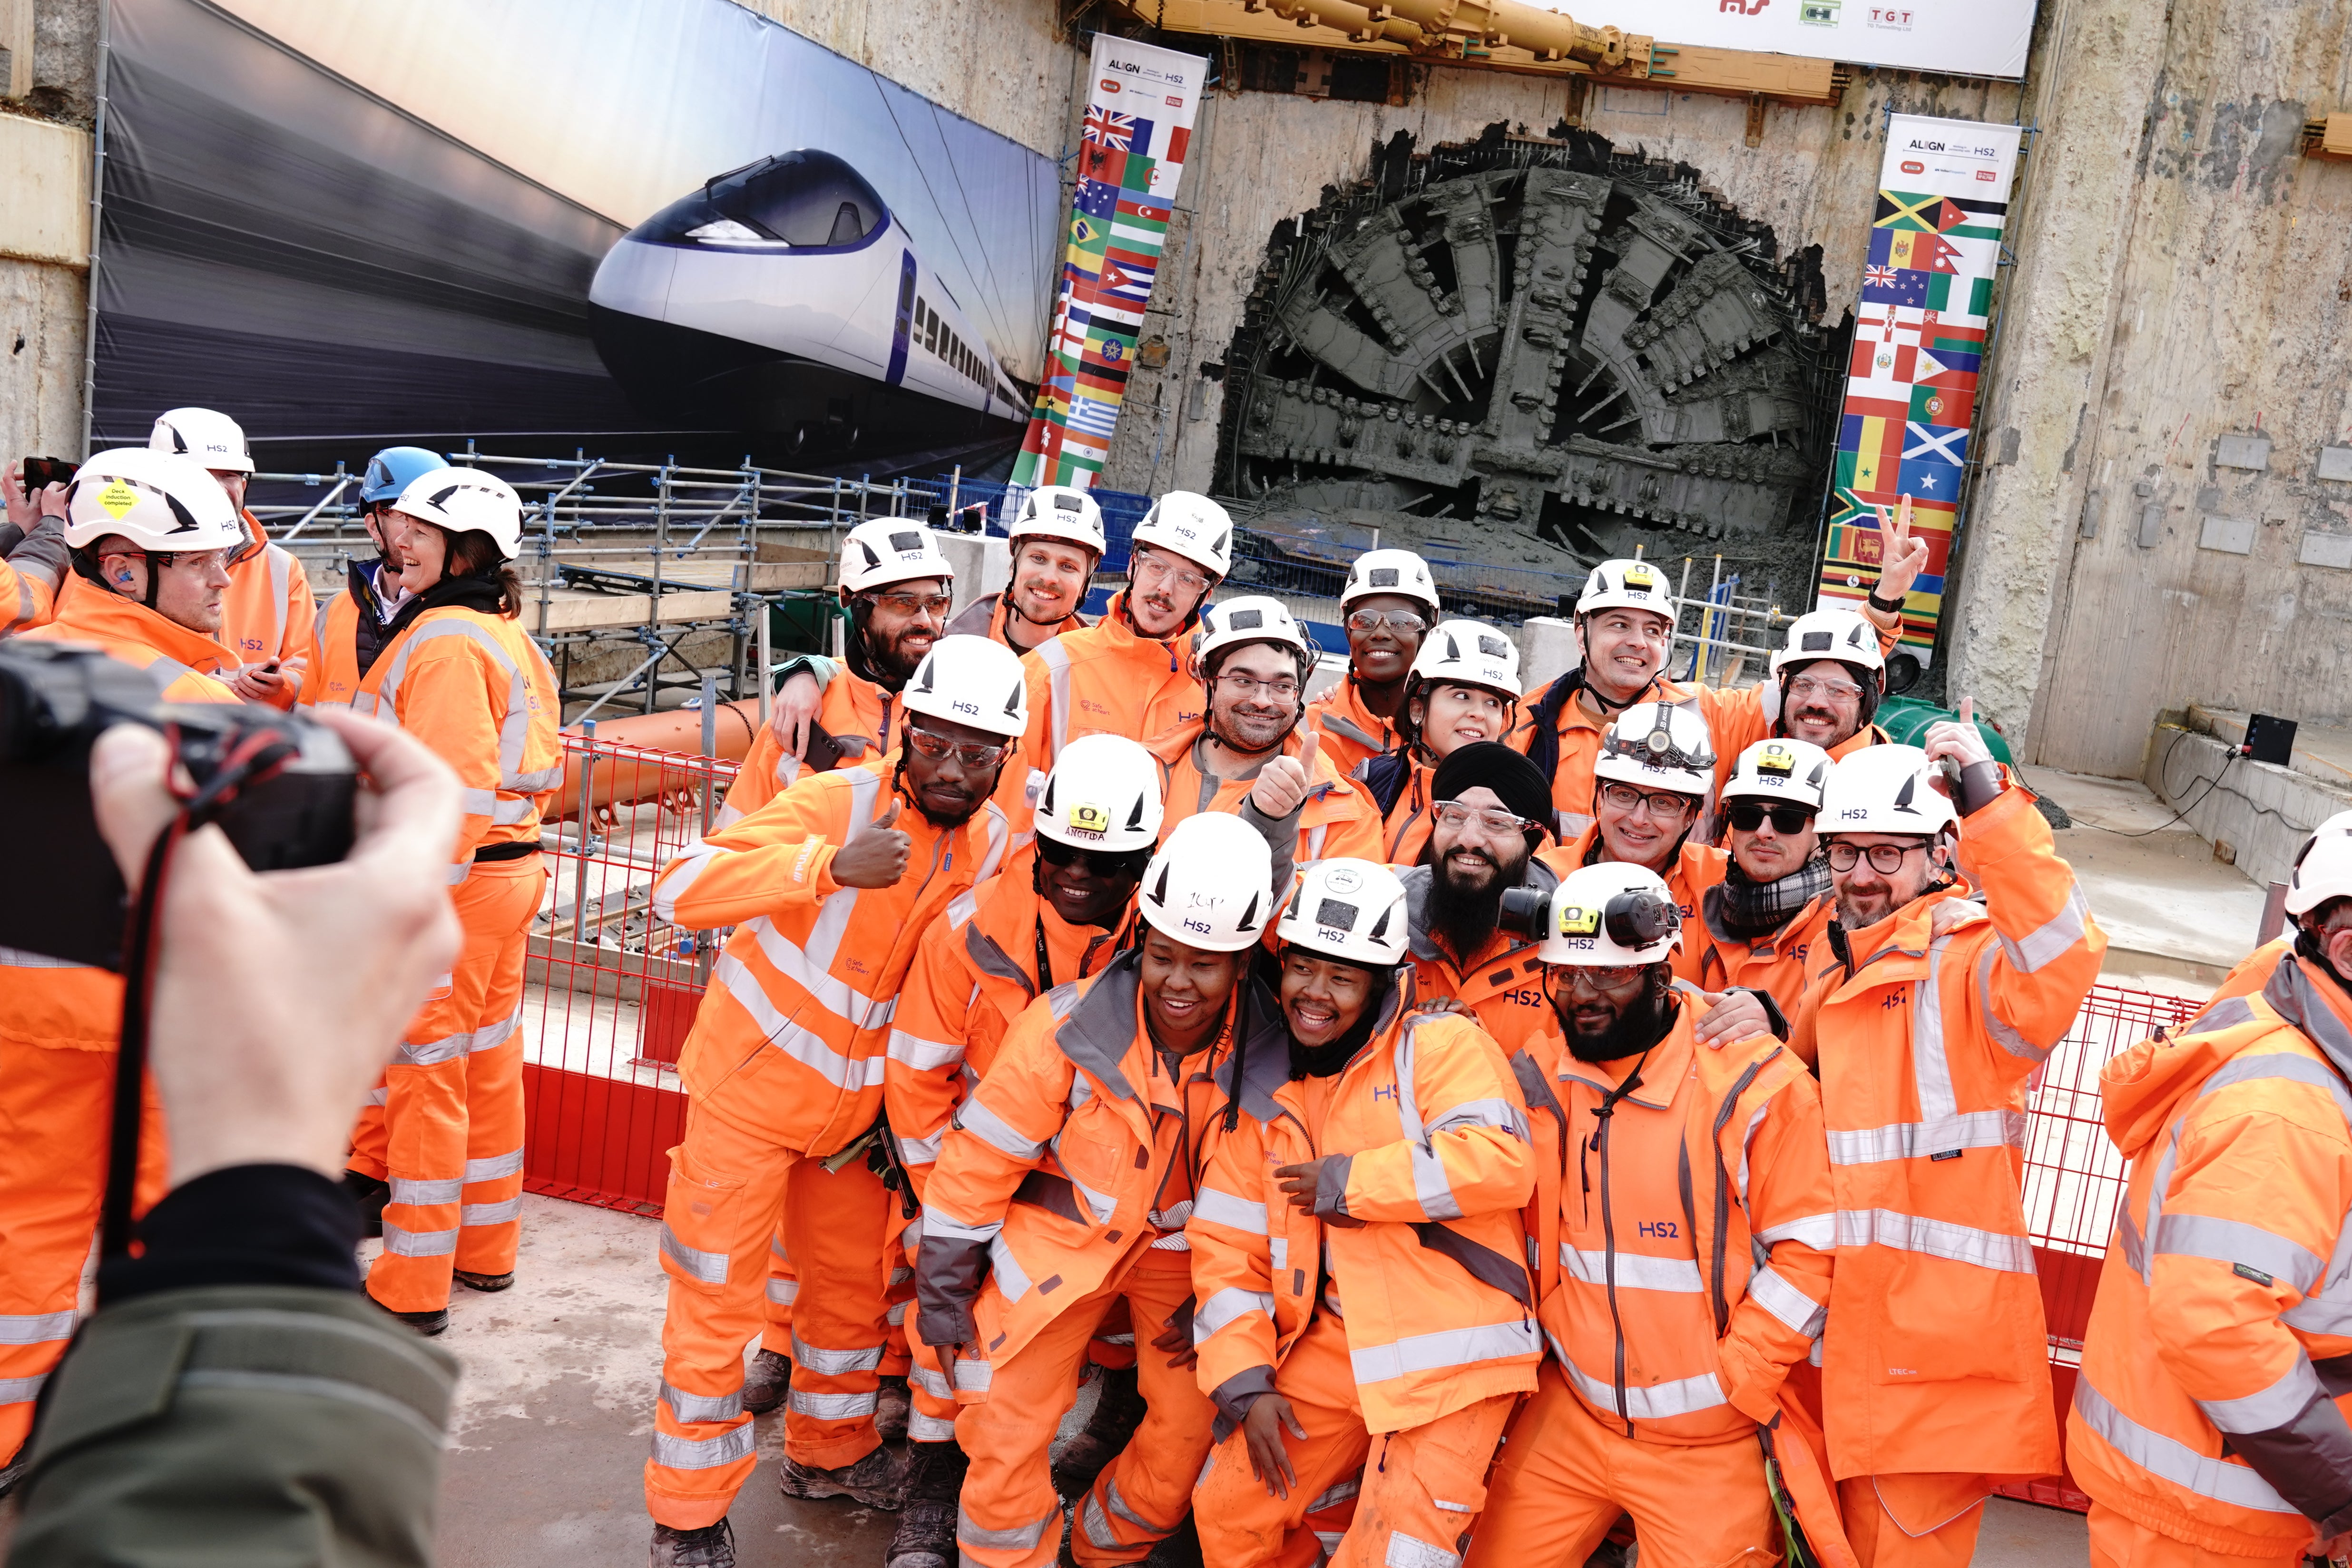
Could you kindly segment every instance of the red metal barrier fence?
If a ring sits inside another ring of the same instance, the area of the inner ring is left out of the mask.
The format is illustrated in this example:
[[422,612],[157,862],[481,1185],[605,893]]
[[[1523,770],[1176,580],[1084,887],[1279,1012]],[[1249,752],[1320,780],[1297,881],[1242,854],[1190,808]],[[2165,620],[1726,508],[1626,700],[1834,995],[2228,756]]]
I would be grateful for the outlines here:
[[[525,997],[527,1125],[526,1187],[535,1193],[651,1215],[659,1215],[667,1178],[667,1151],[682,1137],[686,1105],[674,1066],[708,978],[712,934],[681,930],[654,917],[650,889],[661,868],[714,816],[738,766],[732,762],[599,743],[568,733],[563,737],[570,780],[560,813],[562,847],[549,853],[550,895],[530,940]],[[2094,986],[2071,1032],[2034,1079],[2029,1094],[2024,1207],[2044,1302],[2057,1412],[2063,1426],[2125,1170],[2100,1121],[2098,1070],[2111,1056],[2189,1016],[2202,1004],[2193,999],[2102,984]],[[2086,1510],[2089,1502],[2063,1475],[2000,1489],[2026,1500]]]

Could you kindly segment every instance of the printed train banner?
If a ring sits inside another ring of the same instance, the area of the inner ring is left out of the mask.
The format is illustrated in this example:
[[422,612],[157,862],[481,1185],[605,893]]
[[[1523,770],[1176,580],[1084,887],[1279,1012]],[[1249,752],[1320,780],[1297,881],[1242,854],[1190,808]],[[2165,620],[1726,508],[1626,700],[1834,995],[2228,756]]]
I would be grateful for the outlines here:
[[1097,34],[1093,47],[1091,91],[1083,126],[1067,241],[1041,382],[1013,479],[1014,484],[1089,486],[1101,470],[1118,419],[1137,341],[1158,268],[1208,61],[1204,58]]
[[1818,603],[1856,603],[1869,593],[1883,555],[1876,508],[1913,498],[1914,525],[1929,545],[1929,560],[1908,596],[1903,617],[1902,649],[1925,666],[1932,659],[1958,508],[1972,434],[1995,276],[2020,139],[2017,126],[1895,115],[1890,118],[1841,422]]

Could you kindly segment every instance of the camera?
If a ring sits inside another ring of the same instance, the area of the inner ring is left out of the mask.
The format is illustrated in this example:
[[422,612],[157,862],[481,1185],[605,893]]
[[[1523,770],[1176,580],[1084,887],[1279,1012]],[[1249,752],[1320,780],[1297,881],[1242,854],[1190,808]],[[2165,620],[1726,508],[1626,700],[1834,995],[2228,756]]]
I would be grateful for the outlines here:
[[85,645],[21,637],[0,643],[0,818],[7,824],[19,895],[0,904],[0,946],[79,964],[120,970],[127,890],[112,855],[96,830],[89,773],[90,745],[111,724],[134,721],[163,732],[200,790],[257,736],[280,738],[295,749],[277,768],[244,784],[214,818],[249,866],[260,872],[341,861],[352,843],[358,781],[354,763],[339,736],[309,718],[247,704],[164,704],[148,673]]
[[1504,889],[1496,922],[1498,928],[1530,942],[1540,942],[1547,934],[1550,894],[1545,889],[1524,886]]
[[70,460],[52,458],[26,457],[22,461],[22,481],[26,495],[31,496],[53,483],[70,483],[79,465]]

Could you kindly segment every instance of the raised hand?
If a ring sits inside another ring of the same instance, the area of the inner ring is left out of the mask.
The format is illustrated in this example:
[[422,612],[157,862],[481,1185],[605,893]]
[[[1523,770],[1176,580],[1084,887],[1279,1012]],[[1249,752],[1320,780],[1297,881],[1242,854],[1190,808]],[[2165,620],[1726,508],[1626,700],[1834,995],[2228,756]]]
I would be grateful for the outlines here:
[[1877,507],[1882,535],[1882,563],[1874,595],[1882,601],[1902,601],[1929,561],[1927,539],[1913,532],[1911,496],[1905,494],[1892,515],[1885,506]]
[[829,870],[835,881],[848,887],[878,888],[895,885],[906,873],[911,848],[911,836],[895,826],[903,810],[903,800],[894,796],[887,815],[857,833],[834,855]]

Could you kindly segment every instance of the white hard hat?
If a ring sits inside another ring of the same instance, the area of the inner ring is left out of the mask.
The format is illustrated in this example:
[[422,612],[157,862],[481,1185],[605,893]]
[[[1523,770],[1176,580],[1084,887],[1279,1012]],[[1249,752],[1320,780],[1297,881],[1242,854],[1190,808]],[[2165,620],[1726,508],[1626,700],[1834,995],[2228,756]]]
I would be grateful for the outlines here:
[[1360,859],[1337,857],[1308,865],[1276,929],[1278,940],[1317,955],[1376,967],[1392,967],[1406,962],[1409,925],[1405,888],[1387,867]]
[[491,537],[502,560],[511,562],[519,554],[522,527],[520,497],[511,485],[497,476],[474,468],[453,467],[421,474],[404,489],[392,509],[455,534],[478,531]]
[[1958,821],[1951,801],[1934,784],[1935,768],[1924,749],[1910,745],[1887,743],[1866,746],[1832,765],[1817,823],[1822,834],[1860,833],[1935,837]]
[[2336,899],[2352,896],[2352,832],[2329,830],[2330,825],[2350,814],[2340,814],[2321,828],[2299,856],[2292,872],[2284,907],[2290,917],[2297,919]]
[[1801,616],[1790,624],[1784,647],[1771,654],[1770,671],[1777,676],[1785,666],[1801,666],[1821,659],[1831,659],[1881,672],[1884,667],[1877,629],[1860,612],[1843,606],[1826,606]]
[[1426,635],[1412,666],[1411,679],[1415,683],[1467,685],[1489,689],[1515,701],[1520,694],[1518,649],[1502,631],[1475,620],[1459,619],[1440,622]]
[[1827,778],[1833,764],[1826,750],[1799,740],[1773,738],[1753,743],[1741,752],[1719,797],[1726,804],[1738,800],[1793,803],[1820,810]]
[[872,520],[853,527],[845,539],[840,569],[840,588],[845,593],[857,593],[908,581],[936,578],[953,582],[956,570],[944,555],[931,529],[919,521],[896,518]]
[[1207,811],[1181,821],[1147,867],[1138,904],[1146,923],[1184,945],[1207,951],[1234,952],[1250,948],[1263,938],[1272,891],[1272,855],[1265,839],[1235,815]]
[[991,638],[970,635],[944,636],[933,643],[903,689],[904,710],[1015,739],[1027,732],[1027,683],[1019,654]]
[[250,542],[242,521],[217,482],[197,460],[146,447],[122,447],[100,453],[79,467],[68,490],[65,538],[69,547],[85,548],[109,534],[121,534],[143,551],[155,553],[236,550]]
[[1084,490],[1070,486],[1046,485],[1031,491],[1023,500],[1017,516],[1008,531],[1009,541],[1035,537],[1057,539],[1087,548],[1099,557],[1107,548],[1103,518],[1099,504]]
[[226,416],[210,409],[191,406],[170,411],[158,417],[147,444],[152,450],[187,456],[206,470],[227,470],[248,474],[256,470],[242,426]]
[[1231,572],[1233,525],[1225,510],[1209,498],[1186,491],[1169,491],[1157,499],[1132,532],[1132,543],[1167,550],[1204,568],[1219,582]]
[[1359,599],[1383,594],[1402,595],[1425,605],[1433,621],[1442,613],[1438,595],[1428,563],[1415,552],[1399,548],[1378,548],[1359,555],[1350,566],[1339,600],[1343,614]]
[[1074,740],[1064,748],[1049,772],[1034,814],[1036,835],[1075,847],[1116,854],[1155,847],[1163,819],[1162,786],[1158,761],[1139,743],[1124,736],[1098,732]]
[[1664,881],[1653,870],[1626,862],[1605,862],[1572,869],[1553,890],[1536,957],[1543,963],[1580,967],[1605,967],[1665,962],[1682,944],[1682,914]]
[[1705,796],[1711,787],[1717,761],[1707,726],[1696,711],[1669,703],[1643,702],[1628,709],[1607,729],[1594,768],[1595,780],[1621,782],[1645,789]]
[[1255,642],[1276,643],[1311,662],[1314,652],[1288,608],[1276,599],[1261,595],[1245,595],[1202,607],[1194,655],[1195,668],[1205,680],[1209,675],[1211,656],[1224,648]]
[[1620,559],[1601,562],[1592,569],[1575,606],[1578,618],[1609,608],[1630,608],[1654,612],[1671,622],[1675,618],[1668,584],[1664,574],[1647,561]]

